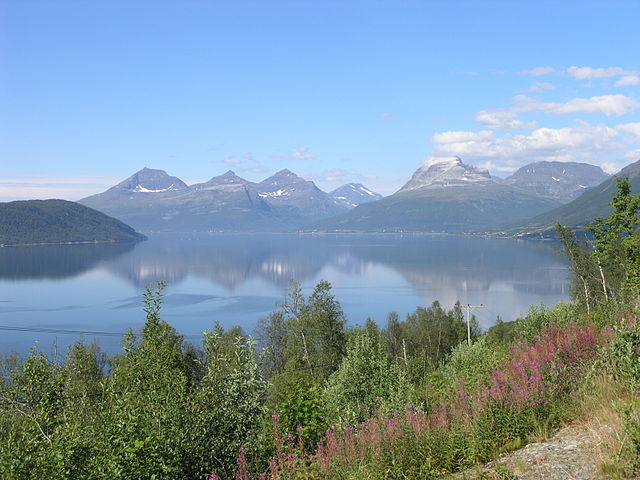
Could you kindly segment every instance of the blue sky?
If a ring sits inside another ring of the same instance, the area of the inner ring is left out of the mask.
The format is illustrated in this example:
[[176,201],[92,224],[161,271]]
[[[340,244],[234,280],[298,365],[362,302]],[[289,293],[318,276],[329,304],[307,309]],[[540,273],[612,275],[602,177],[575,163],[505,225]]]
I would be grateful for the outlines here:
[[163,169],[189,183],[208,179],[229,169],[250,180],[260,180],[285,167],[329,190],[353,180],[387,195],[397,190],[427,158],[457,155],[470,164],[486,167],[495,175],[503,176],[528,163],[541,160],[579,161],[598,164],[611,173],[640,158],[640,1],[354,1],[54,0],[0,0],[0,200],[58,197],[73,200],[102,191],[145,166]]

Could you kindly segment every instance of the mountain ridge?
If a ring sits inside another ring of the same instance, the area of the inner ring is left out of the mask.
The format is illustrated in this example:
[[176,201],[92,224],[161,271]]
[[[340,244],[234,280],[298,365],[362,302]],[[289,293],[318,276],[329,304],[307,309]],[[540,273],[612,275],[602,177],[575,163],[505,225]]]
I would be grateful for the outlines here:
[[81,199],[80,203],[126,221],[142,231],[250,231],[294,231],[306,224],[344,212],[352,206],[317,188],[314,182],[306,180],[287,169],[281,170],[259,182],[250,182],[230,170],[205,182],[187,185],[178,178],[169,175],[164,171],[145,168],[104,192]]

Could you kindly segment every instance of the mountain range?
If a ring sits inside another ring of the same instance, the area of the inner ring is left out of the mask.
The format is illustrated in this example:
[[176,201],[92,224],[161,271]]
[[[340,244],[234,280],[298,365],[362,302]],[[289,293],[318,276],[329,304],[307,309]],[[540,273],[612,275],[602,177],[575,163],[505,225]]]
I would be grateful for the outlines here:
[[127,179],[102,193],[81,199],[80,203],[99,210],[122,220],[139,230],[146,232],[169,231],[252,231],[269,232],[292,231],[317,220],[336,215],[365,202],[377,200],[381,196],[358,184],[347,184],[329,193],[320,190],[313,182],[305,180],[287,169],[280,171],[258,183],[248,181],[229,171],[206,182],[189,186],[176,177],[169,176],[166,171],[144,168]]
[[[551,229],[556,220],[577,227],[605,212],[616,182],[596,166],[573,162],[536,162],[523,167],[505,179],[494,177],[485,169],[466,164],[458,157],[431,159],[423,164],[397,192],[385,198],[360,184],[348,184],[328,193],[321,190],[314,184],[285,169],[259,182],[251,182],[230,171],[199,184],[189,185],[163,171],[145,168],[106,191],[79,201],[84,204],[122,220],[143,232],[202,232],[209,231],[281,232],[302,230],[309,232],[382,232],[483,233],[506,235],[522,235]],[[631,166],[620,173],[634,175],[635,170]]]
[[422,232],[469,233],[500,223],[526,219],[558,207],[578,192],[597,184],[608,176],[597,167],[577,163],[541,162],[528,165],[506,179],[493,178],[487,170],[466,164],[458,157],[431,159],[419,168],[402,188],[392,195],[372,203],[364,204],[338,216],[317,222],[310,229],[333,232]]
[[547,212],[542,213],[525,221],[506,223],[495,228],[490,233],[511,236],[539,238],[555,238],[555,228],[556,222],[576,230],[582,230],[597,217],[606,217],[613,209],[609,205],[616,190],[616,184],[617,178],[628,178],[632,193],[640,194],[640,161],[636,161],[624,168],[619,172],[598,185],[586,191],[572,201]]

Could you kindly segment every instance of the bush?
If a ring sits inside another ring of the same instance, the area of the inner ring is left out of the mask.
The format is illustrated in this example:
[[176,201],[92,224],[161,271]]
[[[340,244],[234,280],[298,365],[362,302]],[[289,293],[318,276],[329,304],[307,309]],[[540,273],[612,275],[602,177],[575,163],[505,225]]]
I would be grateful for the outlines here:
[[354,425],[372,416],[377,407],[381,406],[388,412],[394,409],[402,409],[405,404],[409,403],[410,398],[409,393],[411,388],[404,373],[396,364],[389,361],[386,350],[377,339],[363,331],[355,335],[351,340],[347,350],[347,355],[337,371],[329,377],[324,397],[327,408],[329,423],[349,424]]

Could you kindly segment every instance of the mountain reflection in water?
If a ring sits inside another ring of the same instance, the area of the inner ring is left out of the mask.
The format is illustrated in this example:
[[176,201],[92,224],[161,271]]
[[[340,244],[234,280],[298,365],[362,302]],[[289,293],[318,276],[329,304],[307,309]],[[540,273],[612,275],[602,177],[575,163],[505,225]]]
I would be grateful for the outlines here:
[[[128,327],[138,328],[144,320],[141,304],[141,292],[148,285],[164,280],[167,284],[163,316],[183,333],[197,335],[217,320],[227,327],[238,323],[250,332],[258,318],[273,310],[292,280],[300,281],[307,294],[320,279],[329,280],[351,323],[362,323],[369,316],[383,325],[388,311],[398,311],[402,316],[437,299],[448,309],[459,299],[462,303],[485,304],[488,308],[476,312],[481,325],[487,327],[494,323],[497,315],[508,321],[525,312],[531,304],[552,304],[568,296],[567,267],[563,257],[547,244],[512,240],[445,236],[382,236],[210,235],[189,236],[164,235],[136,244],[73,245],[0,249],[0,325],[42,326],[119,332]],[[14,338],[17,347],[34,340],[24,333]],[[5,335],[0,342],[0,352],[12,345]]]

